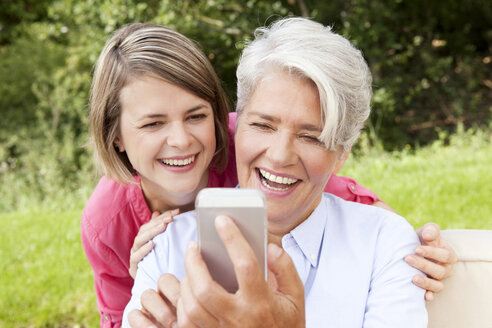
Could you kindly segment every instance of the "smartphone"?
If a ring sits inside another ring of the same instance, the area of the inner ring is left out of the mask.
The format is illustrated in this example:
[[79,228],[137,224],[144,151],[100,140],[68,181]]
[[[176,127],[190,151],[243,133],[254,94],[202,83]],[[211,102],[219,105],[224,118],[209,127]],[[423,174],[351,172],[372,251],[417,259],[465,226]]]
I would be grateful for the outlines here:
[[216,230],[214,222],[217,215],[227,215],[234,221],[253,250],[266,280],[267,279],[266,260],[267,232],[267,216],[265,195],[260,190],[252,189],[226,188],[205,188],[200,191],[196,198],[195,205],[197,216],[197,238],[198,246],[203,258],[207,265],[213,279],[223,286],[227,291],[233,293],[237,291],[238,285],[232,262],[223,243]]

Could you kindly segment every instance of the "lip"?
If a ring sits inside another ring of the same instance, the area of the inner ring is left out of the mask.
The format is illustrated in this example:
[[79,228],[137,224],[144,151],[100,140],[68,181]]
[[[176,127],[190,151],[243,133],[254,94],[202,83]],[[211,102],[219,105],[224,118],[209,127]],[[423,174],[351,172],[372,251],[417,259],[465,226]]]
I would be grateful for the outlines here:
[[[195,167],[199,157],[200,153],[199,153],[194,154],[181,156],[177,156],[162,158],[156,161],[163,167],[163,168],[174,173],[186,173],[190,171]],[[163,159],[183,160],[191,157],[195,155],[195,160],[191,163],[187,165],[183,166],[172,166],[164,164],[164,163],[160,161]]]
[[[292,175],[288,175],[279,173],[265,168],[263,167],[256,167],[255,170],[256,176],[258,183],[257,183],[260,190],[264,192],[266,196],[277,197],[286,197],[290,195],[298,186],[302,181],[302,179],[299,179]],[[261,169],[267,171],[272,174],[282,177],[286,177],[299,180],[292,187],[286,190],[280,191],[270,189],[264,186],[261,180],[260,174],[259,170]]]

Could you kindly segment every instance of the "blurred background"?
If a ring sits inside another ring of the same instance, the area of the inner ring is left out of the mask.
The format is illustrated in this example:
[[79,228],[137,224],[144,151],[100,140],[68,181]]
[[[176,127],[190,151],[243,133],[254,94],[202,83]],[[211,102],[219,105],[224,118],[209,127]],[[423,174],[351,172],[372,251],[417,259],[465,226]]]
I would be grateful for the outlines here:
[[171,0],[86,0],[1,0],[0,5],[0,288],[0,327],[96,327],[98,322],[91,272],[80,245],[80,212],[99,178],[91,162],[91,148],[84,145],[88,142],[87,106],[93,66],[106,40],[115,29],[132,22],[153,22],[169,26],[198,42],[213,64],[232,102],[235,98],[235,66],[245,41],[251,40],[254,28],[266,25],[281,17],[293,15],[310,17],[327,25],[351,40],[363,53],[372,71],[374,93],[371,116],[366,128],[341,174],[350,176],[374,191],[416,227],[431,220],[446,228],[492,229],[492,49],[492,3],[487,0],[408,1],[398,0],[285,0],[279,1]]

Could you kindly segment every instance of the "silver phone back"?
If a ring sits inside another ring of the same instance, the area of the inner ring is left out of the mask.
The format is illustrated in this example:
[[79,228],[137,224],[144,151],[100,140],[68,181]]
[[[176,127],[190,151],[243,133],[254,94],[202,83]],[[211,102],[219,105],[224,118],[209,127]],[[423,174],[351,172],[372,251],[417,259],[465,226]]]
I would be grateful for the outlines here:
[[233,219],[254,251],[266,280],[267,276],[266,265],[267,221],[266,203],[264,194],[260,190],[229,188],[209,188],[201,191],[197,197],[196,203],[197,219],[197,233],[198,245],[202,255],[214,280],[221,284],[227,291],[234,292],[238,290],[238,285],[232,262],[215,228],[214,221],[218,215],[227,215]]

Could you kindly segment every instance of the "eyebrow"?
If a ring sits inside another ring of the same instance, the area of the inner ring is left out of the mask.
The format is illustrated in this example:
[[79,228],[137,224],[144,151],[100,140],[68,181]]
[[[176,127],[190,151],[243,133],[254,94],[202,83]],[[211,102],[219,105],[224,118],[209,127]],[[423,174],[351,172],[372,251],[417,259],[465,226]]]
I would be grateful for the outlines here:
[[[257,116],[262,119],[269,121],[273,123],[278,123],[281,121],[280,118],[256,111],[252,111],[248,113],[248,117],[250,115]],[[298,127],[301,130],[305,130],[313,132],[322,132],[322,128],[318,126],[313,124],[306,123],[304,124],[299,124]]]
[[[151,118],[166,118],[167,116],[166,114],[162,114],[156,113],[154,114],[150,113],[152,114],[148,114],[141,117],[138,119],[141,120]],[[206,107],[208,107],[204,104],[200,104],[187,110],[185,113],[185,114],[189,114],[200,110]]]

